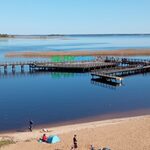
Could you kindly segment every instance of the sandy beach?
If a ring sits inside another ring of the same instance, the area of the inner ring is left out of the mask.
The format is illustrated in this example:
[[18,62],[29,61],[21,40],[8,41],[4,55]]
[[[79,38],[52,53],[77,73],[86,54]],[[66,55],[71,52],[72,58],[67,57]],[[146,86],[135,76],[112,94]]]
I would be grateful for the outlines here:
[[[90,149],[90,145],[93,144],[96,149],[101,148],[106,146],[107,147],[111,148],[111,150],[149,150],[150,148],[150,115],[144,115],[146,116],[130,117],[126,118],[114,119],[102,121],[98,121],[68,125],[57,127],[47,128],[48,132],[45,132],[41,130],[35,130],[32,132],[24,132],[6,133],[0,134],[0,139],[10,138],[17,142],[16,143],[0,148],[3,150],[20,150],[18,149],[25,150],[70,150],[70,149],[72,145],[72,138],[75,133],[77,137],[79,148],[77,149],[82,150],[86,150]],[[57,135],[61,138],[61,142],[55,144],[39,143],[36,141],[44,134],[42,133],[46,133],[47,136],[52,135]]]
[[31,57],[29,58],[38,57],[43,57],[47,58],[45,57],[58,56],[150,56],[150,49],[121,49],[119,50],[101,50],[93,51],[95,50],[88,51],[84,50],[86,51],[55,51],[39,52],[12,52],[5,54],[5,57],[27,57],[25,58]]

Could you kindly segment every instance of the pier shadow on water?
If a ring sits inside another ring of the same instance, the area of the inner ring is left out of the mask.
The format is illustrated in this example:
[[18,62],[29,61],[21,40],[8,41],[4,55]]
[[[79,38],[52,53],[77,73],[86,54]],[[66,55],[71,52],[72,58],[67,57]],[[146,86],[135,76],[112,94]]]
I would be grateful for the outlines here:
[[49,71],[32,70],[24,70],[22,71],[8,71],[0,72],[0,79],[7,78],[11,78],[16,77],[14,78],[29,76],[29,77],[41,75],[46,75],[48,74],[52,77],[50,78],[56,79],[63,78],[67,78],[81,76],[85,76],[90,73],[76,72],[69,72],[63,71],[65,72],[61,71],[63,72],[56,71],[52,71],[48,70]]
[[92,77],[91,82],[91,84],[98,86],[99,86],[111,89],[117,89],[115,88],[119,87],[123,85],[123,83],[119,83],[110,81],[105,79],[99,79],[101,78],[93,79]]
[[[25,77],[27,76],[32,77],[41,75],[45,75],[49,74],[50,75],[52,79],[58,79],[69,78],[85,76],[89,75],[91,73],[87,73],[75,72],[77,73],[71,72],[67,72],[51,71],[47,71],[45,72],[37,70],[25,70],[27,71],[16,72],[18,71],[8,72],[10,71],[6,72],[0,72],[0,79],[11,78],[15,77],[16,78]],[[104,79],[96,78],[98,79],[91,79],[91,84],[95,86],[99,86],[105,88],[112,89],[116,90],[115,89],[123,85],[123,83],[120,83],[114,82]],[[89,80],[90,82],[90,77]]]

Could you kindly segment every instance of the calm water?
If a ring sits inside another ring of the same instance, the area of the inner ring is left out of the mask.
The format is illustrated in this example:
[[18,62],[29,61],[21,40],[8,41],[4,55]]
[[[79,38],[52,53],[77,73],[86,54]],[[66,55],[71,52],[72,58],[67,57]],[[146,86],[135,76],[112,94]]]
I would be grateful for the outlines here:
[[[10,72],[6,75],[0,74],[0,131],[14,129],[25,128],[29,119],[33,119],[36,125],[54,123],[95,116],[119,112],[119,113],[123,112],[143,110],[150,110],[150,75],[148,74],[132,76],[125,78],[122,86],[118,86],[108,85],[101,83],[92,83],[90,74],[56,73],[52,72],[42,73],[28,73],[28,68],[26,73],[22,74],[18,71],[14,75]],[[131,48],[135,47],[139,48],[143,47],[146,48],[150,48],[150,36],[110,36],[90,37],[75,36],[71,37],[66,37],[62,39],[36,39],[10,39],[0,40],[0,61],[15,61],[20,58],[7,59],[3,56],[8,52],[19,51],[27,51],[68,50],[91,50],[106,49]],[[90,59],[89,57],[83,58],[76,58],[79,59]]]

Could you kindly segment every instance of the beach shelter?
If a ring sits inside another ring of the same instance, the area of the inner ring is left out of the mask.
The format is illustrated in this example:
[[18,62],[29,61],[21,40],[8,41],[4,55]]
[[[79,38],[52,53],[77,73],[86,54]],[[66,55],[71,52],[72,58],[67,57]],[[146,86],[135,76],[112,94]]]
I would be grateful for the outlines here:
[[51,144],[55,143],[60,142],[60,138],[58,136],[54,135],[53,136],[49,136],[47,140],[47,143],[51,143]]

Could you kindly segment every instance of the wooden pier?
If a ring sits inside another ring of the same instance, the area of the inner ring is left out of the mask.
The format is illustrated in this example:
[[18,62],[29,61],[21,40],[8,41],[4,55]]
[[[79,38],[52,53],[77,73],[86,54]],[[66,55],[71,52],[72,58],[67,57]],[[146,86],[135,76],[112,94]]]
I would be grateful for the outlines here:
[[91,73],[93,79],[95,75],[96,76],[97,76],[102,79],[106,79],[111,81],[115,80],[113,81],[117,81],[122,82],[123,78],[115,76],[114,76],[107,74],[102,73],[97,71],[98,72],[95,72]]
[[98,78],[116,82],[122,82],[124,76],[140,73],[150,72],[150,60],[146,59],[139,59],[111,57],[98,57],[94,60],[88,61],[78,61],[64,62],[60,62],[40,61],[32,61],[22,62],[24,61],[18,62],[12,62],[0,63],[0,71],[4,70],[3,71],[5,75],[6,74],[8,69],[10,72],[10,67],[12,71],[13,74],[16,70],[16,66],[17,68],[19,67],[22,73],[23,71],[24,73],[24,67],[28,65],[29,70],[35,71],[36,72],[41,71],[46,72],[44,71],[57,72],[72,72],[76,73],[79,72],[83,73],[86,72],[90,72],[92,76],[92,78],[98,77]]
[[35,62],[33,60],[32,62],[30,61],[28,62],[4,62],[0,63],[0,70],[2,70],[3,68],[4,72],[7,72],[9,66],[10,67],[12,68],[12,72],[14,72],[16,67],[19,66],[21,69],[22,72],[24,70],[24,66],[29,66],[29,67],[33,66]]
[[92,84],[96,86],[100,86],[106,88],[113,89],[114,90],[118,87],[122,86],[124,84],[122,83],[112,82],[105,79],[99,78],[93,79],[92,77],[91,81],[91,85]]
[[119,63],[123,65],[123,64],[134,65],[149,65],[150,63],[150,59],[140,59],[136,58],[124,57],[106,57],[104,58],[105,62],[114,62]]
[[63,71],[78,72],[88,72],[94,69],[110,68],[113,67],[117,66],[118,64],[114,62],[109,62],[93,61],[82,61],[78,62],[70,62],[54,63],[41,63],[41,64],[39,63],[32,66],[34,69],[46,71],[48,70],[51,71],[61,71],[59,72]]
[[139,73],[149,72],[150,70],[150,65],[145,65],[147,66],[142,65],[132,66],[128,65],[130,66],[121,67],[123,66],[119,67],[117,67],[112,69],[104,70],[97,70],[91,71],[93,72],[91,74],[93,79],[95,76],[100,78],[105,79],[103,78],[113,81],[114,79],[115,83],[116,81],[121,82],[122,82],[123,79],[122,76],[126,76]]
[[28,66],[29,68],[33,70],[48,71],[67,71],[78,72],[76,71],[85,72],[89,72],[90,70],[104,68],[108,68],[117,66],[117,63],[113,62],[114,63],[109,62],[95,61],[90,61],[68,62],[58,62],[40,61],[31,61],[27,62],[12,62],[0,63],[0,69],[2,69],[3,68],[5,72],[7,71],[8,67],[11,67],[13,72],[18,65],[23,71],[24,67],[24,66]]

